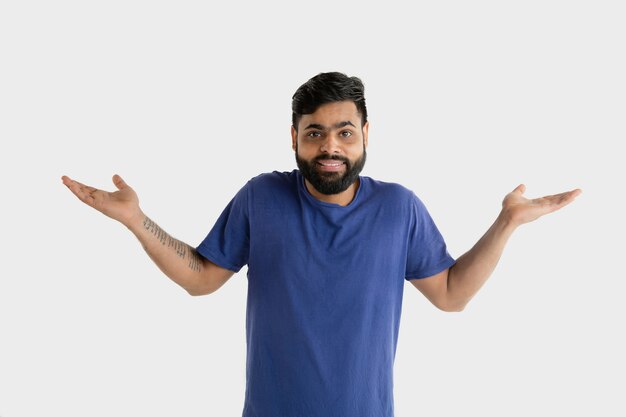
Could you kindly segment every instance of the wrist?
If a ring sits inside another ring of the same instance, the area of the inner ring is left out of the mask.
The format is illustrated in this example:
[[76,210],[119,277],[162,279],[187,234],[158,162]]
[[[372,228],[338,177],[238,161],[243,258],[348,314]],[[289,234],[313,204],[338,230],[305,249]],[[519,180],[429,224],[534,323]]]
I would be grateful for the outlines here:
[[129,230],[135,234],[141,229],[146,216],[141,209],[137,209],[139,210],[133,214],[126,219],[122,222]]
[[515,221],[514,217],[511,214],[509,210],[503,209],[498,216],[495,223],[497,228],[504,232],[509,234],[513,232],[521,223]]

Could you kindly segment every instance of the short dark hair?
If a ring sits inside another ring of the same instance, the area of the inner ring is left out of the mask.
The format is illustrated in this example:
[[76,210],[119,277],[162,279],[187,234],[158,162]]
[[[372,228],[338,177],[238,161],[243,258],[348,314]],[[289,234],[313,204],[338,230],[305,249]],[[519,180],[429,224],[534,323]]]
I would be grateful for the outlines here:
[[339,72],[329,72],[318,74],[299,87],[292,98],[292,125],[297,131],[299,121],[302,115],[314,113],[321,105],[328,103],[348,100],[354,102],[362,118],[362,127],[367,121],[367,112],[364,94],[364,86],[361,80],[357,77],[351,77]]

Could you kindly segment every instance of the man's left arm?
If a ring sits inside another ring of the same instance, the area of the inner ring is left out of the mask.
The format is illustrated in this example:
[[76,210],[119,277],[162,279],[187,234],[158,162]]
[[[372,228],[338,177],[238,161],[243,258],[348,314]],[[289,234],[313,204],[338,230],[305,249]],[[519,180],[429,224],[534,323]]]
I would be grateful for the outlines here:
[[461,311],[479,290],[492,273],[498,262],[509,238],[518,226],[535,220],[544,215],[555,211],[565,206],[571,202],[581,193],[579,189],[535,199],[528,199],[523,196],[526,187],[522,184],[504,198],[501,211],[495,222],[474,246],[459,258],[453,266],[431,277],[409,280],[419,290],[437,307],[445,311]]

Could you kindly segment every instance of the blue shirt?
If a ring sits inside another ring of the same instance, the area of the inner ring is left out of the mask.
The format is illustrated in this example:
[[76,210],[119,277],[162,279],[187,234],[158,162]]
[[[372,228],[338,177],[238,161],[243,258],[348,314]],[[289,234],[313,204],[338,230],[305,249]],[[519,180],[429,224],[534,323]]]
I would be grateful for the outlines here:
[[405,279],[429,277],[451,266],[455,262],[448,253],[442,237],[421,201],[409,190],[399,185],[362,177],[355,198],[347,207],[318,201],[307,190],[300,172],[295,170],[289,173],[272,172],[253,178],[240,190],[221,215],[213,228],[197,249],[200,254],[218,265],[236,272],[248,264],[248,289],[246,323],[247,353],[244,417],[392,417],[394,413],[393,392],[393,371]]

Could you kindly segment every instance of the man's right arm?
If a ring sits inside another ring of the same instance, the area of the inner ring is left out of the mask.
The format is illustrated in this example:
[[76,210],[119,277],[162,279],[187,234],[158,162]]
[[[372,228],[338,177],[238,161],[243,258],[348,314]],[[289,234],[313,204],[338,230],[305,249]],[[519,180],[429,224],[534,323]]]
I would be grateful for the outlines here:
[[137,194],[117,175],[112,178],[118,190],[112,193],[90,187],[64,176],[63,182],[81,201],[108,216],[124,224],[138,239],[149,256],[155,263],[167,276],[186,290],[190,295],[203,295],[212,293],[223,285],[235,273],[213,263],[200,255],[193,247],[169,235],[140,210]]
[[146,215],[142,215],[143,219],[139,218],[127,226],[139,240],[146,252],[163,273],[186,290],[190,294],[195,296],[210,294],[222,286],[229,278],[233,276],[234,272],[217,265],[203,257],[191,246],[170,236]]

